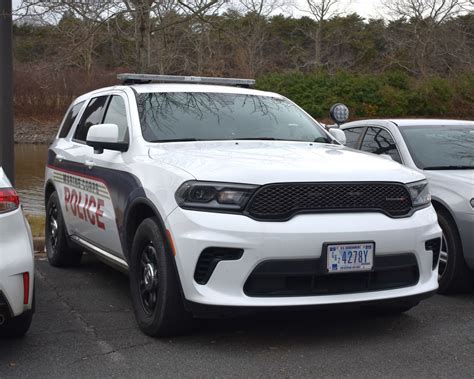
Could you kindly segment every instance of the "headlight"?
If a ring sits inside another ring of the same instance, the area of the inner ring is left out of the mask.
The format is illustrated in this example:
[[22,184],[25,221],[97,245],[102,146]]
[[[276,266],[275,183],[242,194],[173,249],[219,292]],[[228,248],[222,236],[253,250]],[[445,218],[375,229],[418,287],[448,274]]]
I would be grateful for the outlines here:
[[413,206],[417,208],[423,207],[429,205],[431,201],[431,195],[429,189],[428,182],[425,180],[416,182],[407,185],[409,190]]
[[179,206],[186,209],[206,210],[238,212],[244,209],[257,186],[253,185],[222,183],[192,181],[184,182],[177,191],[175,195],[176,200]]

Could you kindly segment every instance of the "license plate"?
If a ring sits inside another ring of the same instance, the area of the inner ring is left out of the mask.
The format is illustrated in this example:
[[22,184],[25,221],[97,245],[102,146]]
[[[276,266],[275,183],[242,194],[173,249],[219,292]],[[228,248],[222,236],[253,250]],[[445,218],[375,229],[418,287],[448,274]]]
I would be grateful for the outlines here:
[[327,245],[327,268],[329,273],[359,272],[360,271],[369,271],[373,269],[374,252],[375,248],[374,243],[357,243],[353,244],[333,244]]

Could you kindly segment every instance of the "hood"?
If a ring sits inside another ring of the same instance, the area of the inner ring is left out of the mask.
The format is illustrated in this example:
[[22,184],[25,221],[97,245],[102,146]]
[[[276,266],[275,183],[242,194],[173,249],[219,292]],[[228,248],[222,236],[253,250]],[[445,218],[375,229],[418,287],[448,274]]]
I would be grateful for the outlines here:
[[447,181],[451,181],[465,184],[470,185],[474,187],[474,169],[472,170],[437,170],[439,171],[431,170],[427,170],[423,172],[427,178]]
[[404,167],[395,162],[369,154],[359,152],[341,146],[303,142],[271,141],[211,141],[209,142],[194,142],[164,143],[151,147],[149,153],[151,158],[166,164],[185,170],[198,180],[256,184],[262,184],[280,182],[345,181],[390,181],[407,183],[424,179],[423,175],[415,171]]
[[455,193],[461,196],[469,199],[474,197],[474,170],[427,170],[423,172],[426,176],[428,178],[433,195],[438,195],[438,192],[442,193],[442,191],[453,193]]

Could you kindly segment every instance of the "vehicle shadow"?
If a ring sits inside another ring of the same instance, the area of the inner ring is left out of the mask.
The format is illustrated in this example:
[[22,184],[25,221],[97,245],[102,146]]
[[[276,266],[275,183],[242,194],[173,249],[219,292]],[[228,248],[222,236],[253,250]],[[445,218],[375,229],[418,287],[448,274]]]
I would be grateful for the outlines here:
[[[297,345],[312,343],[322,344],[337,341],[353,344],[358,341],[383,338],[388,336],[401,337],[420,334],[420,330],[426,329],[426,314],[432,312],[423,301],[419,306],[404,314],[382,315],[354,306],[345,306],[334,308],[295,310],[273,310],[249,314],[237,317],[218,319],[199,319],[193,332],[185,335],[166,339],[178,344],[203,343],[212,349],[233,343],[243,346],[270,346],[285,341]],[[88,277],[88,286],[99,287],[98,291],[107,291],[109,302],[117,302],[117,308],[128,310],[127,318],[132,323],[136,333],[141,333],[135,323],[131,303],[127,276],[109,267],[94,257],[86,256],[83,262],[79,267],[67,269],[69,279],[75,276]],[[474,302],[474,292],[449,297],[446,301]],[[150,344],[159,343],[160,339],[153,340],[143,336]],[[110,313],[108,324],[114,324],[113,317],[119,317]],[[110,297],[116,297],[114,301]]]

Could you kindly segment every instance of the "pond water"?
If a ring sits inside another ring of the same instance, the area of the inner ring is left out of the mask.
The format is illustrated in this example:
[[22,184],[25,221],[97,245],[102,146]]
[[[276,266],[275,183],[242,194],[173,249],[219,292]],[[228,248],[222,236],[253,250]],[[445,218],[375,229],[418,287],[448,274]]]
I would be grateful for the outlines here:
[[40,215],[44,214],[44,198],[43,193],[45,165],[47,157],[48,145],[18,144],[15,147],[15,153],[16,165],[15,169],[16,177],[16,182],[15,186],[20,196],[20,199],[27,214],[31,214]]

